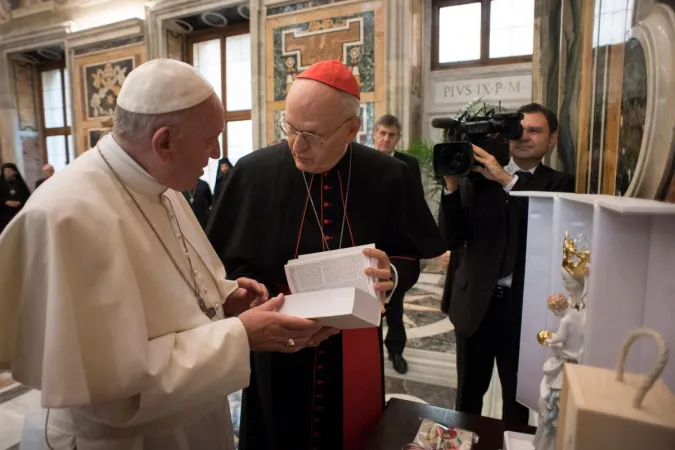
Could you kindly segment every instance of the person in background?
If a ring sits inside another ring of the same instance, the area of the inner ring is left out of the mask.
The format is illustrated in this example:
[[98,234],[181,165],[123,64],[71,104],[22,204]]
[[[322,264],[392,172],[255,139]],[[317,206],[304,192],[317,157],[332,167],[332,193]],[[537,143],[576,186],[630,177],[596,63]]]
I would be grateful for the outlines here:
[[[388,357],[397,373],[405,374],[408,370],[408,366],[403,354],[407,339],[403,320],[405,291],[400,289],[395,292],[390,301],[389,307],[386,312],[386,319],[388,331],[384,342],[388,352]],[[415,189],[419,188],[423,190],[419,163],[416,158],[395,150],[401,136],[402,127],[398,118],[388,114],[377,119],[374,129],[374,140],[376,149],[405,163],[412,177]]]
[[192,189],[183,191],[184,196],[190,205],[192,210],[201,226],[205,229],[209,219],[213,198],[210,187],[206,181],[199,179],[197,185]]
[[[255,151],[238,160],[215,207],[207,233],[231,277],[246,276],[264,284],[272,294],[289,291],[284,268],[288,261],[303,255],[370,244],[377,247],[362,250],[365,255],[377,260],[377,267],[367,268],[365,274],[374,278],[374,289],[385,303],[399,289],[404,292],[414,285],[419,276],[419,259],[436,257],[446,249],[420,188],[415,188],[408,167],[396,159],[354,142],[361,126],[359,85],[352,73],[340,60],[317,62],[301,73],[288,92],[285,109],[279,123],[289,141]],[[240,441],[240,450],[313,449],[360,449],[382,416],[384,405],[383,351],[380,328],[342,330],[315,347],[289,355],[276,352],[259,352],[252,355],[251,385],[243,392]]]
[[4,230],[9,223],[22,209],[30,196],[30,192],[16,165],[12,163],[6,163],[2,165],[2,173],[0,173],[0,234]]
[[49,164],[45,164],[42,169],[43,174],[43,178],[38,180],[35,187],[37,189],[40,185],[53,176],[55,171],[54,170],[53,166]]
[[221,191],[233,166],[226,156],[219,161],[219,168],[214,188],[214,192],[213,199],[218,199]]
[[[453,277],[451,294],[449,298],[449,317],[455,328],[457,347],[458,390],[456,410],[481,415],[483,397],[488,389],[496,359],[502,389],[503,401],[502,419],[508,422],[527,424],[529,412],[527,408],[516,402],[516,395],[527,225],[527,199],[509,196],[510,191],[527,190],[531,191],[574,192],[574,177],[541,164],[543,157],[557,142],[558,121],[554,113],[541,105],[534,103],[521,108],[523,133],[519,140],[509,141],[510,162],[503,168],[493,155],[478,147],[473,146],[475,159],[483,166],[476,166],[472,175],[465,177],[445,176],[445,190],[442,201],[444,235],[451,252],[449,276]],[[459,259],[455,250],[459,250],[463,253]]]
[[[175,60],[155,59],[136,67],[127,77],[117,99],[113,130],[51,180],[49,189],[38,189],[28,204],[0,236],[0,367],[10,367],[14,380],[39,391],[42,408],[25,419],[21,450],[65,449],[92,450],[234,450],[234,438],[227,395],[249,385],[251,351],[295,352],[320,341],[321,327],[314,321],[288,316],[276,311],[283,303],[283,295],[270,300],[266,289],[254,280],[242,278],[227,280],[225,270],[181,192],[195,185],[209,159],[220,155],[219,137],[223,131],[224,109],[210,83],[190,65]],[[285,346],[292,335],[295,347]]]

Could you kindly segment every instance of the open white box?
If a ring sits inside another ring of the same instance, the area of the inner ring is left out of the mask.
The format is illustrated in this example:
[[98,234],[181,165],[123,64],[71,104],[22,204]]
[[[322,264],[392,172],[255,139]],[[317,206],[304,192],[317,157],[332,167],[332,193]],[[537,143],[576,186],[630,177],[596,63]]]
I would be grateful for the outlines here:
[[330,326],[343,330],[376,327],[380,326],[381,316],[381,305],[378,299],[358,288],[350,287],[295,294],[285,296],[284,303],[279,311],[285,314],[308,319],[315,319],[323,326]]
[[[556,330],[559,322],[547,308],[546,300],[552,293],[565,293],[560,276],[563,237],[566,230],[574,238],[583,233],[591,249],[591,261],[587,304],[586,330],[581,364],[613,369],[617,364],[619,348],[629,333],[640,326],[653,328],[664,336],[670,348],[675,348],[675,205],[640,199],[593,195],[534,192],[513,192],[512,195],[529,197],[528,228],[517,397],[518,401],[531,408],[538,409],[539,387],[543,375],[542,366],[551,352],[537,343],[536,335],[541,329]],[[657,357],[652,342],[637,342],[627,361],[627,372],[646,373]],[[661,377],[671,390],[675,390],[675,364],[669,364]]]
[[535,435],[521,433],[509,431],[504,431],[504,439],[503,450],[534,450],[533,442]]

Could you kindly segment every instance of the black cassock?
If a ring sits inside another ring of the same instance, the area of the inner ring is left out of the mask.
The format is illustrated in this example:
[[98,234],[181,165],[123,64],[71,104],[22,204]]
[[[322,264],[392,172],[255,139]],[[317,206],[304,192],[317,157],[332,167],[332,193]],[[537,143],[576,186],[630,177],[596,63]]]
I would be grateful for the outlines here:
[[[420,186],[414,183],[405,164],[390,156],[354,143],[334,169],[320,174],[305,174],[312,193],[310,201],[302,173],[296,167],[286,142],[254,152],[238,161],[218,202],[207,230],[212,243],[226,267],[228,278],[250,277],[265,284],[272,295],[289,292],[283,266],[299,255],[327,250],[320,233],[319,222],[323,228],[330,250],[339,248],[343,214],[343,200],[347,200],[347,211],[342,240],[342,248],[373,243],[388,254],[398,273],[398,289],[406,291],[417,281],[419,274],[419,258],[430,258],[442,254],[445,248]],[[380,418],[384,405],[384,376],[381,329],[372,329],[346,330],[324,341],[321,345],[292,354],[253,352],[251,358],[251,383],[243,395],[239,450],[324,449],[359,449]],[[347,194],[351,151],[351,174]]]

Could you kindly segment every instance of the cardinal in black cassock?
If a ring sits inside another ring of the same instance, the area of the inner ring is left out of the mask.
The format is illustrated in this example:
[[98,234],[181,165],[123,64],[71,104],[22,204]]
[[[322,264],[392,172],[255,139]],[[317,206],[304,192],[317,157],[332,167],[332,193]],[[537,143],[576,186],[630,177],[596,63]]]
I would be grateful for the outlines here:
[[[378,273],[375,289],[390,298],[393,288],[406,291],[418,280],[420,258],[436,257],[445,251],[437,226],[426,204],[421,186],[415,182],[404,163],[353,141],[360,129],[358,84],[349,70],[339,61],[325,61],[313,65],[300,75],[288,93],[285,116],[279,122],[289,141],[255,151],[240,160],[232,171],[207,230],[211,241],[227,269],[228,278],[251,277],[265,284],[272,295],[289,292],[283,266],[299,255],[373,243],[377,246]],[[343,330],[311,348],[294,353],[253,353],[251,359],[251,381],[243,396],[239,450],[324,449],[361,449],[379,420],[384,407],[384,380],[381,329]]]

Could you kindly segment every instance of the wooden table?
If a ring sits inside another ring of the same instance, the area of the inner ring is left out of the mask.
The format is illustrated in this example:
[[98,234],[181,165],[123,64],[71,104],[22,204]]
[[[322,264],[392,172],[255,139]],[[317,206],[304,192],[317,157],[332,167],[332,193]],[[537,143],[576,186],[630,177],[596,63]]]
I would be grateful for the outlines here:
[[537,430],[533,427],[507,424],[503,421],[445,409],[394,398],[389,401],[382,418],[372,435],[366,450],[401,450],[404,445],[412,442],[423,419],[429,419],[440,424],[468,430],[478,434],[479,442],[474,446],[474,450],[497,450],[502,449],[504,432],[508,430],[524,433],[533,434]]

